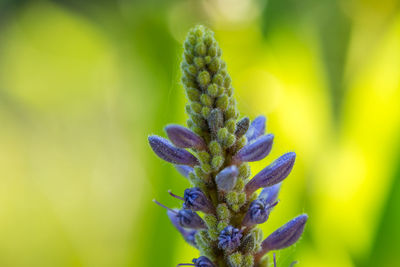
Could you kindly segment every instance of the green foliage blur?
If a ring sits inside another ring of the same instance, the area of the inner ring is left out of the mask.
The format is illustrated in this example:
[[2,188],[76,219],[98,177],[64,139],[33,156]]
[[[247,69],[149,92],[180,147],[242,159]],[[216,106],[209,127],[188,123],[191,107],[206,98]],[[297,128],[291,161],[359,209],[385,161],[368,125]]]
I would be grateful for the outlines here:
[[185,244],[169,222],[164,210],[150,202],[154,197],[172,207],[181,204],[167,195],[168,188],[179,194],[189,185],[172,167],[154,156],[147,143],[148,134],[164,135],[163,128],[167,123],[186,123],[184,92],[179,82],[182,45],[187,30],[199,23],[207,25],[215,31],[230,73],[241,113],[252,118],[262,113],[268,117],[267,131],[276,135],[273,151],[267,160],[252,165],[253,175],[283,152],[294,151],[298,154],[294,170],[283,185],[279,204],[263,228],[266,235],[296,215],[305,212],[310,216],[304,237],[297,245],[277,253],[278,266],[289,266],[293,260],[299,260],[298,266],[342,266],[400,266],[400,0],[302,0],[192,0],[24,1],[0,0],[0,266],[11,267],[34,266],[174,266],[191,261],[197,252]]

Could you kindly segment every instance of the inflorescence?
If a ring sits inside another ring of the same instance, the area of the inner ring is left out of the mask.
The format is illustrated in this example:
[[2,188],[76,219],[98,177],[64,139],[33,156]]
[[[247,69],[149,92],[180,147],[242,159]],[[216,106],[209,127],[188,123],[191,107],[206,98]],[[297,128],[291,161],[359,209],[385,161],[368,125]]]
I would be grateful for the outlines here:
[[[190,31],[185,42],[182,66],[182,80],[189,102],[185,107],[189,118],[187,122],[188,128],[177,125],[168,125],[165,129],[169,140],[159,136],[149,136],[149,143],[155,153],[164,160],[174,164],[179,172],[189,180],[193,187],[186,189],[181,197],[169,191],[171,196],[183,202],[181,209],[171,209],[154,200],[159,205],[167,209],[167,213],[172,223],[188,243],[200,251],[201,256],[190,263],[179,264],[178,266],[214,267],[221,266],[242,267],[267,266],[268,262],[262,257],[268,252],[285,248],[297,242],[303,232],[308,217],[305,213],[293,219],[264,239],[262,231],[257,226],[267,221],[271,211],[278,203],[278,195],[282,181],[288,176],[294,165],[296,155],[293,151],[283,155],[250,179],[250,168],[248,162],[260,161],[268,155],[272,147],[274,135],[265,133],[266,120],[264,116],[257,117],[251,123],[248,117],[238,119],[239,115],[233,95],[233,87],[224,62],[221,57],[222,53],[212,31],[202,26],[197,26]],[[256,194],[258,189],[262,189],[260,194]]]

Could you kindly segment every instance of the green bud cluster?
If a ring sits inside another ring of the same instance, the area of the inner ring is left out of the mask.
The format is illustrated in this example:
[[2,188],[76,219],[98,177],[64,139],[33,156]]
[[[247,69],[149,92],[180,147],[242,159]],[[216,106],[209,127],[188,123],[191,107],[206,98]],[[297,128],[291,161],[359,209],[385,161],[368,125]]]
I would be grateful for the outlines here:
[[[190,31],[184,44],[184,52],[182,66],[183,75],[182,80],[189,102],[186,107],[189,118],[187,123],[190,129],[203,138],[208,144],[209,150],[201,155],[201,166],[203,171],[207,174],[220,170],[226,160],[226,150],[232,147],[236,144],[237,140],[235,133],[236,129],[236,121],[238,117],[238,113],[231,83],[231,79],[226,69],[226,63],[221,59],[222,52],[214,37],[213,32],[203,26],[197,26]],[[208,152],[208,156],[204,155]]]

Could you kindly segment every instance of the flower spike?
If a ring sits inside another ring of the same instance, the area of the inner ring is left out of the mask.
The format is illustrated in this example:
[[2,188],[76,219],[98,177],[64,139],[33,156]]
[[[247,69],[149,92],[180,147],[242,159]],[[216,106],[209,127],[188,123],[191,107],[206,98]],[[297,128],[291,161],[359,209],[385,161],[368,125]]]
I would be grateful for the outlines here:
[[[266,119],[262,114],[252,121],[238,112],[231,78],[228,73],[226,64],[222,57],[222,51],[212,31],[203,26],[197,26],[190,30],[184,43],[183,59],[181,64],[182,76],[181,82],[188,100],[185,109],[188,117],[187,128],[176,124],[166,125],[165,130],[169,139],[158,136],[149,136],[148,140],[151,147],[158,157],[172,164],[191,184],[184,192],[183,196],[168,191],[171,196],[181,201],[182,209],[171,209],[154,200],[154,202],[166,209],[170,221],[188,243],[199,250],[200,257],[193,259],[192,263],[181,263],[176,266],[215,267],[229,266],[236,267],[263,267],[271,265],[267,257],[261,259],[268,251],[284,248],[293,244],[299,239],[304,229],[307,215],[301,215],[287,223],[265,239],[258,225],[267,221],[278,201],[278,195],[283,181],[290,173],[294,165],[296,154],[292,152],[285,154],[251,178],[251,171],[249,163],[264,159],[272,149],[274,135],[266,133]],[[274,253],[273,263],[276,267],[276,258]],[[262,189],[258,197],[256,190]]]

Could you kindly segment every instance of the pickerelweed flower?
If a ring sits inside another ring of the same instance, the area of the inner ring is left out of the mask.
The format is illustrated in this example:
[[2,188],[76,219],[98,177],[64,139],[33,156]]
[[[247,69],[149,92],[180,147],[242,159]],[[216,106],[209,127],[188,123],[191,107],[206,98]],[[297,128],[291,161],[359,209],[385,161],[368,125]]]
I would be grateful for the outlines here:
[[[192,186],[181,193],[175,194],[169,191],[170,195],[182,202],[182,209],[171,209],[156,201],[157,204],[167,209],[168,216],[174,226],[181,234],[185,241],[200,251],[200,256],[189,263],[182,263],[177,266],[216,267],[240,267],[265,266],[268,262],[262,258],[268,252],[285,248],[297,242],[303,232],[308,216],[304,214],[293,219],[264,239],[262,231],[257,226],[267,221],[273,208],[278,204],[278,196],[282,182],[290,173],[294,165],[296,155],[293,151],[283,155],[250,179],[250,168],[248,162],[260,161],[268,155],[272,147],[274,135],[265,133],[267,119],[263,116],[259,116],[250,123],[248,116],[238,119],[239,115],[233,95],[233,87],[224,62],[221,57],[222,52],[211,31],[203,26],[197,26],[190,31],[185,42],[182,66],[182,81],[189,103],[185,106],[189,118],[187,122],[188,128],[173,124],[166,126],[165,130],[169,140],[159,136],[149,136],[150,147],[161,159],[174,164],[180,174],[187,178]],[[257,194],[257,189],[262,189],[261,194]]]

